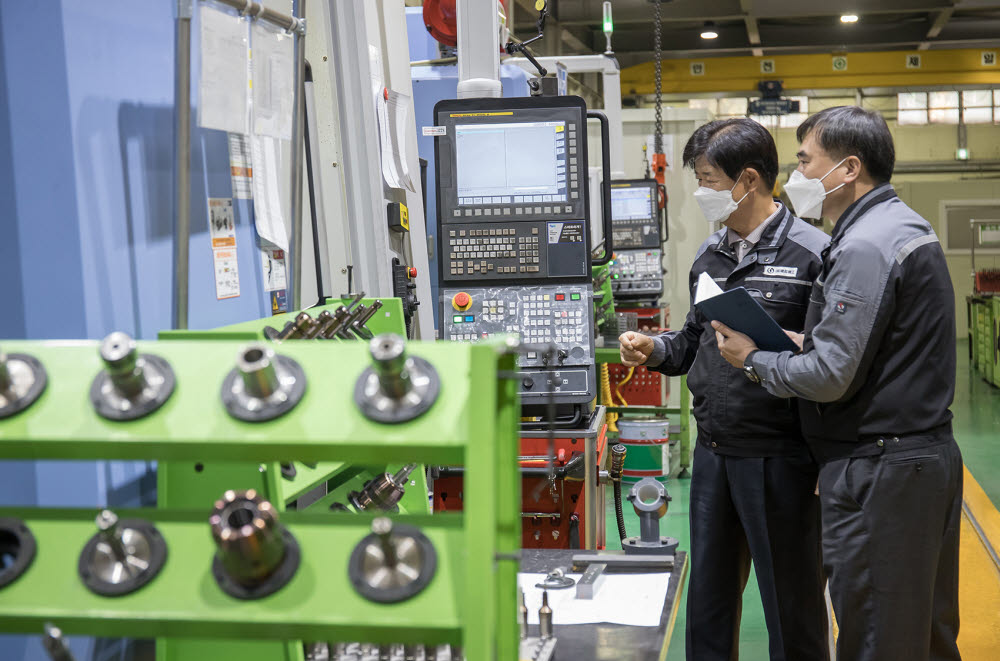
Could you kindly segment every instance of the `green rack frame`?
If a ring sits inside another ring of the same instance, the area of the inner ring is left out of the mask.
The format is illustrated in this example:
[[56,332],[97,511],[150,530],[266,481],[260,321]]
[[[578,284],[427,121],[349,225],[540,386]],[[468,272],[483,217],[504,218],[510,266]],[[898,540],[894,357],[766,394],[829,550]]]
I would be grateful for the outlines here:
[[466,510],[460,515],[401,514],[393,518],[419,527],[435,545],[438,556],[437,574],[424,591],[401,604],[378,604],[364,600],[349,584],[347,556],[369,530],[371,516],[302,511],[282,513],[282,521],[297,538],[302,550],[302,565],[290,583],[272,596],[249,602],[230,598],[217,587],[209,570],[215,548],[209,533],[206,510],[150,509],[118,513],[155,521],[168,545],[168,560],[161,574],[140,590],[122,597],[103,597],[86,590],[77,575],[77,555],[94,532],[93,509],[0,508],[0,515],[22,518],[38,541],[38,552],[28,571],[0,591],[0,632],[40,633],[48,621],[70,634],[260,640],[326,640],[455,644],[471,659],[514,658],[518,651],[515,593],[520,527],[520,491],[516,460],[519,407],[516,384],[503,376],[513,373],[514,359],[502,342],[463,344],[409,343],[408,351],[429,361],[439,372],[442,392],[430,411],[400,426],[379,424],[362,417],[353,400],[354,382],[370,362],[364,343],[285,342],[276,351],[300,362],[309,381],[305,396],[290,413],[266,423],[247,423],[228,417],[220,401],[220,387],[244,342],[229,340],[194,341],[138,342],[138,351],[165,357],[177,375],[177,389],[160,410],[140,420],[113,423],[96,415],[87,397],[93,377],[102,369],[97,342],[7,342],[7,352],[30,354],[42,362],[48,372],[48,388],[29,409],[0,422],[0,459],[152,459],[185,462],[341,462],[368,466],[398,464],[401,459],[427,463],[464,465],[469,473],[464,495]]

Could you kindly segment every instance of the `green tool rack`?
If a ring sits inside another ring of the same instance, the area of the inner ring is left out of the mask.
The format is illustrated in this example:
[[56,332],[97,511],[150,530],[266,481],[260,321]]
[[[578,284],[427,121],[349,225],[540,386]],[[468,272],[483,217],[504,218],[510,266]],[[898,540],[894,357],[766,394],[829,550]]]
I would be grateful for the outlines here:
[[393,520],[417,526],[434,544],[438,558],[436,575],[424,591],[399,604],[379,604],[365,600],[350,585],[346,563],[353,548],[369,531],[372,516],[303,511],[282,513],[282,522],[298,538],[303,562],[290,583],[271,596],[248,602],[229,597],[216,585],[209,568],[215,551],[204,509],[117,511],[118,515],[154,521],[169,547],[165,569],[145,587],[122,597],[102,597],[87,590],[77,576],[77,556],[95,530],[93,509],[0,508],[0,516],[22,518],[38,541],[38,552],[27,572],[0,590],[0,631],[39,634],[48,621],[70,634],[217,639],[399,642],[459,645],[469,659],[513,659],[518,653],[515,594],[520,525],[520,491],[516,460],[519,405],[515,383],[502,377],[513,372],[514,359],[500,342],[465,344],[409,343],[408,352],[434,364],[442,382],[440,396],[428,412],[404,425],[372,423],[359,413],[353,398],[355,380],[370,363],[365,343],[284,342],[275,351],[299,361],[309,381],[305,395],[296,407],[282,417],[258,424],[231,419],[220,402],[220,386],[245,343],[231,340],[138,342],[138,352],[159,355],[170,363],[177,377],[176,389],[162,408],[143,419],[113,423],[96,415],[88,398],[91,381],[102,368],[96,342],[7,342],[5,351],[35,356],[47,369],[48,388],[30,408],[0,422],[0,459],[152,459],[191,463],[300,461],[382,465],[406,460],[467,467],[463,514],[399,514]]

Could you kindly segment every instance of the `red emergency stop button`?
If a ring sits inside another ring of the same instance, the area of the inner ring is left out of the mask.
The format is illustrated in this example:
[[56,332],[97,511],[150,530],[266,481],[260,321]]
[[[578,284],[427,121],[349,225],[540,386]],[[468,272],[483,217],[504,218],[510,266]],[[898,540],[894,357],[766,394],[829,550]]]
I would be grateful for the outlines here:
[[407,271],[407,275],[409,279],[415,279],[417,276],[417,271],[416,267],[409,267]]
[[464,311],[470,308],[472,303],[472,298],[467,292],[459,292],[453,297],[452,304],[454,309],[460,311]]

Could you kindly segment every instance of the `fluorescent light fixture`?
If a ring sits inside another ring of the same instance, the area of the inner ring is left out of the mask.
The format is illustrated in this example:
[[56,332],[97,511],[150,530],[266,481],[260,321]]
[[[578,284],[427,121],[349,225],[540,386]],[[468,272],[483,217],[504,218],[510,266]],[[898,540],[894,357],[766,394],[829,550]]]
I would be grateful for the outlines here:
[[703,30],[700,34],[701,38],[706,40],[715,39],[719,36],[712,21],[706,21]]
[[859,19],[858,15],[854,14],[844,14],[846,15],[841,15],[840,20],[843,23],[857,23]]

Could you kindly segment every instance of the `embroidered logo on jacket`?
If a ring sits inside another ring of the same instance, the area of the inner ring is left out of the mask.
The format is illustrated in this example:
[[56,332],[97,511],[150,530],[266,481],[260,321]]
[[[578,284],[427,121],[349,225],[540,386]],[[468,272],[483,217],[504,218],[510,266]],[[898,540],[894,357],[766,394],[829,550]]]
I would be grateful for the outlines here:
[[795,267],[771,266],[767,266],[764,270],[764,275],[769,276],[778,276],[795,277],[799,268]]
[[835,308],[837,313],[844,314],[846,310],[846,304],[843,302],[837,302]]

